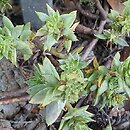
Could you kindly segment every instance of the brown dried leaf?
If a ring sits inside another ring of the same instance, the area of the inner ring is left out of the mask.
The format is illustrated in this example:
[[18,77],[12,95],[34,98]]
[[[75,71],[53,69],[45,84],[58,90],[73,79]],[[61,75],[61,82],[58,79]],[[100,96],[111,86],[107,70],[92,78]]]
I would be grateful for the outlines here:
[[123,2],[122,4],[121,0],[107,0],[108,4],[110,5],[112,9],[118,11],[120,13],[122,13],[122,11],[124,7]]

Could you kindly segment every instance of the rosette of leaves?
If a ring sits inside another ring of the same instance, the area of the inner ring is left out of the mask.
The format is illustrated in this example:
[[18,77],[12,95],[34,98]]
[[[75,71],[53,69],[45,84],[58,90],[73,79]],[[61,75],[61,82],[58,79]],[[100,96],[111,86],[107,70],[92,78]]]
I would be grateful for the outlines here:
[[0,10],[2,14],[6,9],[11,8],[10,1],[11,0],[1,0],[0,3]]
[[4,25],[1,29],[0,27],[0,59],[2,59],[4,57],[8,59],[14,64],[16,65],[17,52],[16,52],[17,50],[23,55],[25,60],[28,60],[32,54],[32,51],[30,47],[29,42],[28,40],[30,36],[32,33],[30,29],[30,23],[28,23],[24,26],[25,25],[19,25],[15,27],[14,26],[10,20],[5,16],[3,16],[3,20],[2,18],[3,24]]
[[99,87],[100,87],[102,82],[104,78],[107,74],[108,72],[108,68],[107,68],[104,66],[99,66],[98,62],[96,58],[94,58],[93,63],[93,67],[89,67],[85,68],[85,76],[87,79],[86,90],[88,91],[92,90],[90,91],[94,91]]
[[40,12],[36,12],[36,13],[41,21],[46,23],[45,24],[45,25],[38,30],[36,36],[46,36],[46,39],[44,43],[44,50],[48,50],[50,51],[52,46],[56,43],[57,43],[60,38],[63,37],[63,41],[64,47],[65,47],[67,51],[69,51],[71,47],[72,41],[76,41],[77,39],[73,31],[74,26],[73,28],[72,26],[76,18],[76,11],[70,12],[72,13],[60,15],[58,11],[55,12],[49,5],[47,5],[48,15],[44,13]]
[[129,65],[130,61],[130,57],[129,57],[125,60],[122,62],[120,60],[120,55],[121,54],[117,53],[114,58],[112,67],[112,71],[115,71],[117,74],[119,80],[118,81],[119,85],[122,86],[123,89],[125,93],[125,95],[126,93],[129,98],[130,96],[130,91],[129,76],[130,75],[129,72],[130,68]]
[[130,0],[129,0],[125,2],[124,1],[124,6],[125,6],[123,11],[122,14],[118,14],[120,13],[114,10],[111,10],[110,14],[108,16],[111,21],[110,24],[112,29],[106,30],[104,30],[102,34],[96,34],[94,35],[100,39],[107,40],[109,44],[113,43],[117,45],[126,46],[128,46],[127,42],[124,39],[125,36],[129,35],[130,29],[130,10],[129,12],[130,4]]
[[28,85],[29,83],[30,87],[27,92],[30,94],[31,98],[30,103],[37,104],[43,104],[41,105],[45,106],[58,99],[61,99],[61,94],[60,90],[58,90],[60,78],[55,68],[48,58],[46,57],[43,62],[43,65],[38,64],[37,68],[35,65],[35,69],[34,74],[28,81]]
[[30,86],[27,92],[28,92],[31,98],[30,101],[30,103],[37,104],[42,104],[42,106],[46,106],[46,121],[48,125],[50,125],[55,122],[58,117],[63,109],[66,103],[69,104],[77,101],[79,97],[80,96],[81,96],[83,91],[84,91],[86,79],[85,79],[81,70],[82,67],[83,69],[86,65],[86,63],[82,62],[80,62],[78,54],[77,56],[73,56],[71,54],[68,58],[68,59],[60,61],[61,63],[62,61],[61,69],[64,71],[59,75],[57,72],[55,68],[48,58],[46,56],[43,62],[43,65],[38,64],[37,68],[35,65],[35,69],[34,74],[28,81],[29,86]]
[[[69,55],[68,59],[64,60],[60,60],[60,62],[62,65],[60,67],[63,71],[59,77],[59,75],[56,70],[54,66],[53,66],[48,58],[45,58],[43,62],[43,65],[38,64],[38,67],[34,67],[36,68],[35,71],[34,76],[32,76],[28,82],[30,86],[29,90],[27,91],[30,95],[32,97],[30,101],[31,103],[42,104],[45,106],[49,104],[49,103],[58,99],[62,99],[67,101],[65,102],[73,103],[77,101],[82,91],[84,91],[84,89],[86,85],[86,80],[81,70],[86,65],[84,62],[80,62],[79,60],[79,56],[77,54],[75,57],[71,55]],[[44,102],[45,99],[49,99],[47,100],[49,101]],[[51,94],[51,98],[50,96]],[[45,97],[46,95],[46,98]],[[42,100],[39,100],[40,99]]]
[[123,88],[119,82],[120,78],[119,78],[115,76],[107,76],[101,85],[99,89],[98,87],[96,98],[95,103],[96,106],[99,102],[102,109],[105,105],[106,105],[110,107],[115,106],[113,107],[117,107],[121,104],[123,104],[124,100],[127,99],[125,94]]
[[129,88],[127,87],[123,79],[121,68],[122,67],[122,63],[119,61],[120,57],[119,53],[117,53],[114,58],[113,61],[111,68],[109,69],[104,66],[99,66],[99,65],[96,59],[94,59],[93,64],[94,67],[93,68],[89,68],[85,70],[86,74],[85,76],[87,79],[87,84],[86,89],[92,90],[94,94],[95,92],[96,97],[94,101],[94,105],[95,105],[99,104],[102,109],[105,105],[106,105],[110,107],[114,106],[118,106],[119,104],[123,104],[123,101],[128,97],[125,95],[129,93],[125,91]]
[[85,107],[78,108],[74,108],[68,111],[68,114],[67,112],[61,121],[60,125],[59,130],[92,130],[87,126],[87,122],[88,123],[92,121],[95,121],[90,118],[93,117],[93,114],[89,113],[91,112],[86,111],[88,107],[89,106],[83,106]]
[[46,113],[45,115],[46,123],[49,125],[53,124],[56,120],[60,114],[61,112],[64,108],[66,101],[61,97],[62,92],[59,90],[58,89],[60,85],[60,78],[55,68],[48,58],[46,56],[43,62],[43,65],[38,64],[38,66],[35,66],[35,69],[34,74],[27,82],[29,85],[30,86],[28,90],[27,91],[29,94],[31,98],[30,101],[30,103],[37,104],[41,104],[44,108],[46,105]]
[[85,89],[86,85],[86,78],[85,80],[84,75],[81,69],[82,69],[87,66],[87,63],[84,62],[79,60],[79,55],[75,55],[73,56],[70,54],[68,58],[69,59],[64,60],[60,60],[61,67],[60,65],[60,68],[64,71],[61,74],[60,79],[61,77],[61,82],[62,82],[60,87],[59,88],[63,93],[62,92],[63,97],[67,102],[72,103],[76,102],[79,98],[80,95],[81,97]]

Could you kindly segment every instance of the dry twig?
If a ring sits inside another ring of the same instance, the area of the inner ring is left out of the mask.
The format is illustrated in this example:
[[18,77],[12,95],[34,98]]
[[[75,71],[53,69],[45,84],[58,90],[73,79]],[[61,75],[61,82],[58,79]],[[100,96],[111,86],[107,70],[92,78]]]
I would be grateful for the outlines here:
[[13,97],[9,97],[0,99],[0,105],[3,104],[7,104],[16,102],[27,101],[31,98],[30,97],[27,93],[26,95]]
[[87,11],[82,9],[81,5],[79,3],[75,3],[77,4],[75,5],[77,10],[86,17],[89,18],[94,19],[98,19],[99,16],[95,14],[93,14]]
[[[95,40],[94,38],[88,46],[84,53],[81,57],[81,60],[85,60],[88,56],[89,54],[93,49],[97,43],[98,41],[97,37]],[[102,21],[101,22],[99,28],[99,29],[98,33],[102,33],[102,32],[107,21],[108,20],[104,20]]]
[[99,0],[96,0],[96,5],[98,9],[101,14],[101,15],[104,20],[107,19],[107,13],[103,8]]
[[92,29],[87,27],[80,24],[77,25],[79,26],[77,26],[75,31],[76,31],[80,33],[87,34],[94,34],[96,31]]

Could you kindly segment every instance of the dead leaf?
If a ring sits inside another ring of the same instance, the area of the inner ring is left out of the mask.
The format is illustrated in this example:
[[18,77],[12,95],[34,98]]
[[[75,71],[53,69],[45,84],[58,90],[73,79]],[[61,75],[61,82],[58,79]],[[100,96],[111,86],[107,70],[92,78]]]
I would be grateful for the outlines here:
[[112,9],[118,11],[120,13],[122,13],[124,6],[122,2],[120,1],[122,0],[107,0],[108,4],[110,5]]
[[75,31],[76,28],[79,24],[79,22],[76,22],[76,24],[75,22],[71,28],[72,31]]

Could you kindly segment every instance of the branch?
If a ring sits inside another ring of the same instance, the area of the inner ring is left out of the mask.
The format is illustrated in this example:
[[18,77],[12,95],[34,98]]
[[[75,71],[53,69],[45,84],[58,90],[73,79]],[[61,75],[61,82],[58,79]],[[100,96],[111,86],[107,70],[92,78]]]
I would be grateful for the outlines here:
[[79,23],[75,30],[76,31],[80,33],[87,34],[94,34],[96,31],[92,29],[87,27],[80,24]]
[[107,13],[103,8],[99,0],[96,0],[96,5],[98,9],[101,14],[101,15],[103,18],[103,20],[107,19]]
[[75,5],[77,10],[82,14],[88,18],[94,19],[98,19],[100,17],[98,15],[94,14],[91,13],[87,11],[82,9],[81,5],[79,3],[75,3],[77,4]]
[[[85,60],[89,55],[89,54],[93,49],[97,43],[98,41],[97,37],[95,40],[94,38],[88,46],[84,53],[81,57],[81,60]],[[98,33],[102,33],[102,32],[107,21],[108,20],[103,20],[105,21],[101,21],[99,28],[99,29]]]
[[31,98],[30,97],[27,93],[26,95],[13,97],[9,97],[0,99],[0,106],[2,104],[6,104],[18,102],[27,101]]
[[60,65],[58,61],[54,58],[53,57],[52,55],[48,55],[48,57],[55,67],[59,67],[59,65]]

